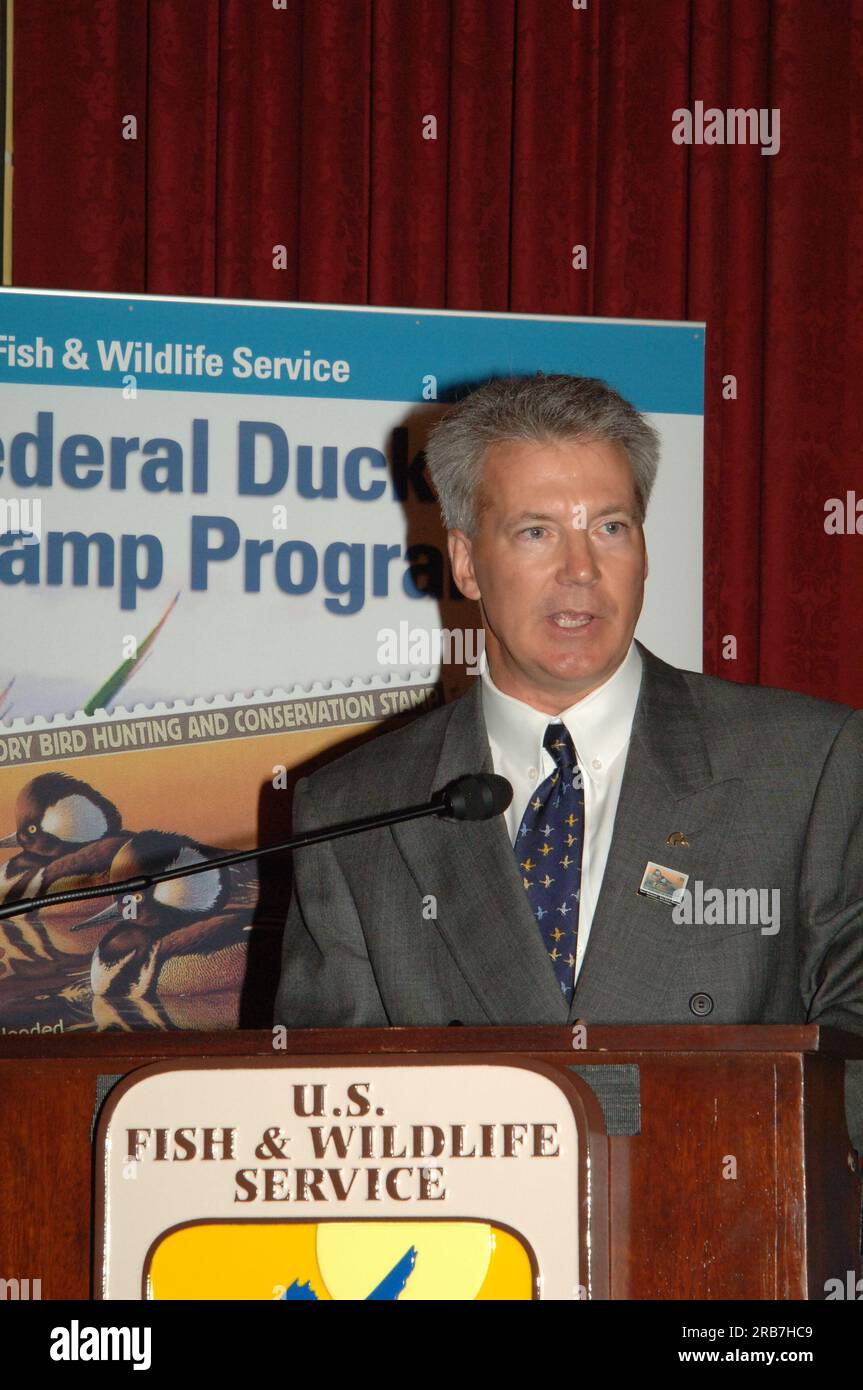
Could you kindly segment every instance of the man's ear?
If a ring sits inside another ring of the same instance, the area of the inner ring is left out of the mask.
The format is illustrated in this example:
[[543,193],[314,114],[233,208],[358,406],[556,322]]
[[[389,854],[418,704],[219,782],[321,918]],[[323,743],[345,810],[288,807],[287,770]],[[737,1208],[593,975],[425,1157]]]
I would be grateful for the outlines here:
[[455,582],[461,593],[468,599],[479,600],[481,596],[474,570],[472,542],[465,532],[455,529],[448,532],[447,541],[449,556]]

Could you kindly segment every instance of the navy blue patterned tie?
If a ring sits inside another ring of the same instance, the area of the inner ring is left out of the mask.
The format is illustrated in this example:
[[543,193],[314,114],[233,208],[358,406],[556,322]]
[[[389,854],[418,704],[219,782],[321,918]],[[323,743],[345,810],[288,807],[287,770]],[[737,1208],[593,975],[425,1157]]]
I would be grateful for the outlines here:
[[571,738],[563,723],[548,724],[543,743],[555,761],[555,771],[541,784],[528,803],[514,847],[526,891],[557,979],[568,1003],[572,1000],[579,917],[582,851],[584,836],[584,799],[583,784]]

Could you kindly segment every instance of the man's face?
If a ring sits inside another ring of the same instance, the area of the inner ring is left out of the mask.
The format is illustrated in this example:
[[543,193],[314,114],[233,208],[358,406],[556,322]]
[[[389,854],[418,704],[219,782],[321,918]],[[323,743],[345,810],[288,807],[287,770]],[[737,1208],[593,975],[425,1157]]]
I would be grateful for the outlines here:
[[456,583],[465,596],[481,603],[490,673],[499,689],[552,715],[577,702],[611,676],[627,654],[642,605],[647,559],[630,467],[622,450],[607,440],[538,443],[514,442],[492,446],[484,459],[478,528],[472,539],[456,529],[449,534],[449,551]]

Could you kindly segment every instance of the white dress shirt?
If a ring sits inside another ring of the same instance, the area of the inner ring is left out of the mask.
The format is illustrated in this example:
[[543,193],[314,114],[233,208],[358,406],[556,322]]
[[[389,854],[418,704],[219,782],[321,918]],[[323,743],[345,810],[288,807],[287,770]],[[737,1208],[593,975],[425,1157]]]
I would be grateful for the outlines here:
[[500,691],[492,681],[484,652],[481,663],[483,710],[495,772],[507,778],[513,787],[513,800],[505,815],[511,843],[515,842],[528,802],[538,787],[554,770],[553,756],[542,746],[547,725],[562,721],[572,738],[584,783],[585,820],[575,977],[578,977],[608,857],[634,715],[641,682],[642,660],[633,640],[622,663],[608,680],[574,705],[553,717]]

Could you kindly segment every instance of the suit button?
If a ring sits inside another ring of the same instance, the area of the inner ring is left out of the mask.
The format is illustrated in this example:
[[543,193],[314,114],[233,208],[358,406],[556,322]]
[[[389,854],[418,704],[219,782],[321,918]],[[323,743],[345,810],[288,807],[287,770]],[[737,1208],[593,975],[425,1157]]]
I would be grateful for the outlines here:
[[689,999],[689,1007],[691,1012],[697,1016],[706,1016],[712,1012],[714,1005],[712,997],[705,993],[696,993]]

